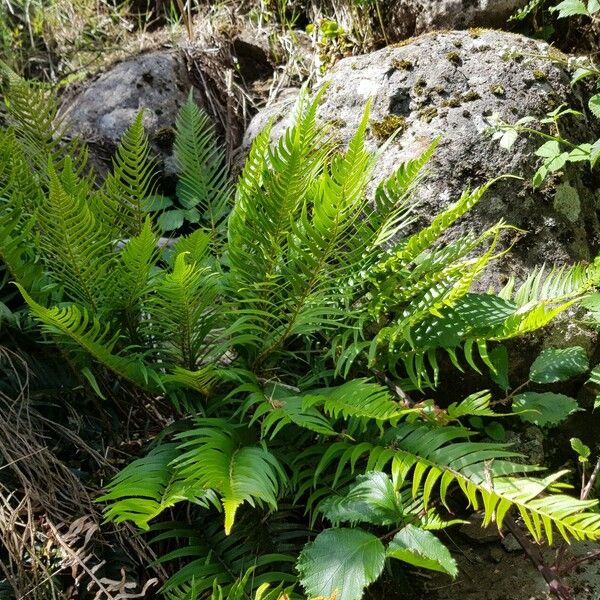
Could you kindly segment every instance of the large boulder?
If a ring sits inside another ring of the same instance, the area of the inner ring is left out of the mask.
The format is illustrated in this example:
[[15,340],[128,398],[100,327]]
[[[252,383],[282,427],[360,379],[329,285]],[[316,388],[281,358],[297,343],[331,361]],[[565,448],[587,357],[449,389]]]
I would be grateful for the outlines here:
[[[403,161],[416,157],[438,136],[442,138],[431,164],[431,173],[416,193],[422,225],[457,198],[465,188],[481,184],[500,175],[512,174],[524,177],[522,181],[511,179],[501,180],[492,187],[478,206],[458,224],[454,234],[470,230],[481,231],[502,219],[528,232],[517,241],[512,252],[498,263],[482,280],[482,287],[499,286],[508,274],[522,276],[536,264],[588,260],[596,255],[600,241],[599,204],[596,184],[581,163],[567,167],[562,175],[548,181],[540,191],[532,190],[531,179],[537,159],[534,153],[541,140],[521,137],[510,151],[504,150],[486,132],[486,118],[497,112],[505,121],[513,122],[526,115],[541,117],[564,101],[582,110],[585,102],[570,85],[570,76],[563,65],[566,61],[545,43],[499,31],[485,30],[435,33],[424,35],[408,43],[340,61],[324,79],[329,85],[319,111],[320,119],[331,127],[343,143],[347,143],[357,128],[367,99],[373,99],[369,143],[374,148],[380,146],[394,129],[400,125],[401,133],[383,152],[375,176],[375,183],[389,174]],[[245,148],[270,117],[275,119],[274,135],[280,133],[290,116],[289,107],[297,95],[297,90],[256,116],[246,133]],[[599,133],[597,121],[585,117],[564,122],[562,133],[573,139],[596,139]]]
[[140,110],[144,109],[143,121],[152,144],[153,154],[164,160],[170,156],[176,114],[194,85],[182,53],[171,51],[154,51],[139,55],[115,65],[85,84],[74,94],[68,95],[61,110],[67,114],[73,131],[81,135],[91,146],[90,155],[95,168],[102,173],[106,168],[121,136],[133,121]]

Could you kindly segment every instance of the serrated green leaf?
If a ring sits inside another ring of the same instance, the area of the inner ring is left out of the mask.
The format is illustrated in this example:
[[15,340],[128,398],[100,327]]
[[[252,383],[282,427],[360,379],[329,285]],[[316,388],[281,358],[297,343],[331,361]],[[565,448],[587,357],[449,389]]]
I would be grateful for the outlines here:
[[555,6],[550,8],[550,11],[559,13],[558,16],[560,18],[564,18],[577,15],[589,15],[588,10],[585,4],[580,0],[564,0]]
[[529,375],[529,379],[536,383],[551,383],[567,381],[586,372],[589,368],[589,364],[586,352],[583,348],[576,346],[571,348],[559,349],[552,348],[542,351],[531,366]]
[[512,411],[517,414],[521,420],[543,427],[555,425],[563,421],[571,414],[576,411],[580,410],[575,399],[565,395],[547,392],[545,393],[527,392],[518,395],[514,397],[512,405]]
[[546,142],[535,151],[535,155],[546,158],[554,158],[558,156],[562,153],[562,150],[559,143],[551,140]]
[[384,472],[370,472],[357,478],[356,483],[351,486],[346,494],[342,496],[330,496],[320,504],[318,509],[332,524],[337,525],[344,522],[349,523],[368,523],[376,525],[389,525],[398,523],[403,517],[402,503],[400,495],[395,489],[390,477]]
[[444,572],[452,577],[456,577],[458,570],[456,562],[444,544],[432,533],[412,525],[408,525],[394,536],[387,549],[386,555],[406,562],[420,568]]
[[596,94],[590,98],[588,105],[592,113],[598,118],[600,118],[600,94]]
[[338,528],[325,530],[318,535],[313,542],[307,544],[300,555],[297,565],[297,569],[300,575],[300,582],[309,597],[323,596],[329,598],[335,593],[337,600],[361,600],[365,588],[379,577],[383,569],[385,560],[385,548],[376,536],[361,529]]
[[586,445],[578,438],[571,438],[570,442],[572,449],[578,454],[579,462],[588,462],[589,457],[591,453],[591,449]]
[[182,226],[184,221],[184,211],[177,209],[164,212],[159,216],[158,220],[158,224],[161,230],[165,232],[174,230]]
[[579,145],[571,151],[568,155],[568,162],[582,162],[590,160],[592,145],[587,143]]

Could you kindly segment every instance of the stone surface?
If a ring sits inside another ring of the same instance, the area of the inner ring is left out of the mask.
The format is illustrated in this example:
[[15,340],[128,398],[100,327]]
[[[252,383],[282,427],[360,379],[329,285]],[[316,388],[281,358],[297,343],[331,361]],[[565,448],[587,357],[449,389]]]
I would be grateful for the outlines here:
[[152,143],[153,153],[163,160],[170,155],[176,114],[180,107],[185,101],[192,86],[192,82],[182,57],[178,52],[156,51],[139,55],[118,64],[84,85],[82,90],[65,101],[62,111],[67,113],[74,131],[80,134],[89,142],[94,166],[101,174],[105,171],[120,137],[141,109],[144,108],[144,124]]
[[471,27],[502,27],[516,10],[526,4],[528,0],[388,0],[383,3],[383,12],[386,16],[384,22],[390,35],[397,39],[404,39],[413,35],[440,29],[465,29]]
[[[482,280],[481,287],[499,286],[508,274],[523,276],[532,266],[547,262],[561,263],[589,259],[597,252],[600,240],[599,205],[595,182],[581,179],[589,176],[581,164],[567,167],[563,176],[547,182],[541,191],[533,191],[530,181],[538,160],[532,152],[541,144],[539,139],[520,138],[510,151],[504,150],[486,134],[486,118],[497,112],[505,121],[512,122],[526,115],[540,117],[563,102],[583,110],[584,102],[571,87],[569,74],[559,63],[551,61],[556,52],[545,43],[499,31],[483,30],[427,34],[404,44],[340,61],[325,78],[329,85],[319,112],[322,122],[330,125],[344,144],[348,141],[357,127],[366,101],[372,99],[370,144],[374,148],[382,145],[387,123],[404,123],[402,132],[382,154],[376,173],[376,181],[389,174],[403,161],[419,155],[438,135],[442,138],[431,164],[431,174],[415,195],[420,202],[421,226],[456,199],[466,187],[477,185],[503,174],[522,176],[525,180],[506,179],[495,184],[476,208],[458,224],[453,235],[470,230],[481,231],[502,219],[528,232],[520,237],[510,255],[502,259]],[[245,148],[271,117],[275,118],[274,136],[284,129],[295,94],[288,92],[286,99],[257,115],[246,133]],[[588,141],[599,136],[598,121],[585,117],[577,121],[566,121],[561,132],[567,137]]]

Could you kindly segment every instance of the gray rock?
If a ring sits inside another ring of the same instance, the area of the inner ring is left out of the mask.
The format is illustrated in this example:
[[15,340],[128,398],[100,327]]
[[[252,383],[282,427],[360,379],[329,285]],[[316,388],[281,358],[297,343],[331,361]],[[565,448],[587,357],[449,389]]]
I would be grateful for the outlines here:
[[363,29],[365,17],[369,15],[367,22],[376,37],[381,35],[382,22],[388,43],[403,40],[419,34],[436,30],[463,29],[479,27],[503,27],[511,15],[526,4],[529,0],[378,0],[380,13],[382,17],[381,23],[376,11],[367,12],[362,7],[356,10],[356,4],[349,0],[338,0],[320,1],[314,0],[311,4],[310,16],[315,20],[327,15],[335,15],[335,19],[347,30]]
[[[555,60],[557,51],[542,42],[499,31],[429,33],[408,43],[340,61],[325,78],[329,85],[319,112],[321,120],[332,128],[343,144],[355,133],[367,99],[372,98],[370,146],[376,148],[383,143],[388,125],[402,124],[402,132],[382,154],[374,182],[390,174],[402,161],[416,157],[438,136],[442,138],[431,164],[431,174],[416,193],[423,225],[457,198],[466,187],[478,185],[502,174],[524,176],[524,181],[509,179],[496,183],[476,208],[457,225],[452,236],[471,230],[482,231],[502,219],[528,232],[517,241],[512,252],[483,277],[479,288],[498,287],[507,274],[522,276],[534,266],[546,262],[565,263],[594,257],[600,242],[598,203],[593,181],[581,181],[589,176],[581,165],[567,167],[563,178],[548,182],[541,191],[534,191],[530,182],[537,160],[533,153],[542,141],[521,137],[510,151],[504,150],[486,134],[486,118],[497,112],[505,121],[512,122],[526,115],[540,117],[563,102],[583,110],[584,102],[571,87],[569,73]],[[245,148],[271,117],[275,118],[274,137],[286,126],[294,94],[289,93],[284,100],[257,115],[246,132]],[[569,138],[589,141],[599,136],[598,121],[583,119],[564,122],[562,133]]]
[[522,547],[512,533],[508,533],[502,538],[501,543],[503,548],[508,552],[522,552]]
[[386,9],[385,14],[391,18],[386,19],[387,26],[392,34],[400,35],[405,38],[413,35],[440,29],[465,29],[471,27],[501,27],[516,10],[526,4],[528,0],[389,0],[385,3]]
[[95,168],[101,173],[105,171],[120,137],[141,109],[144,109],[144,124],[152,143],[153,153],[164,160],[171,154],[174,122],[177,112],[186,99],[190,89],[193,85],[183,58],[178,52],[166,51],[156,51],[136,56],[113,66],[107,71],[84,85],[82,90],[66,100],[61,110],[68,115],[73,131],[82,135],[91,145],[90,155]]

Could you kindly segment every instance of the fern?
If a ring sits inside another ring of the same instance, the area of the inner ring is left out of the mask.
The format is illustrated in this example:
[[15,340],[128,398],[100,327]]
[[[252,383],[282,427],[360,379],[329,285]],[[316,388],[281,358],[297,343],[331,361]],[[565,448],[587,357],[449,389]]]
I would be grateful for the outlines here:
[[286,484],[287,476],[275,457],[264,446],[246,446],[241,444],[241,440],[235,429],[223,420],[198,420],[198,427],[178,435],[178,439],[182,440],[181,449],[186,451],[175,463],[177,472],[187,481],[197,481],[198,485],[208,489],[212,489],[220,494],[225,516],[225,532],[229,534],[233,526],[237,509],[245,502],[249,502],[253,505],[264,503],[276,510],[279,489]]
[[[182,206],[187,212],[189,221],[204,223],[215,233],[219,230],[228,211],[232,193],[229,177],[225,167],[224,153],[217,143],[213,128],[208,115],[196,105],[191,91],[187,101],[182,107],[177,116],[174,150],[179,176],[177,187],[177,196]],[[189,216],[192,211],[199,211],[199,219],[193,219]]]
[[124,133],[117,148],[113,161],[112,171],[107,177],[98,195],[99,211],[103,212],[105,222],[113,224],[119,234],[125,237],[139,235],[146,219],[145,200],[153,193],[155,176],[153,163],[150,159],[150,152],[148,139],[143,126],[143,111],[140,111],[131,125]]
[[110,482],[106,489],[106,493],[100,497],[99,501],[109,503],[105,514],[106,518],[116,522],[131,521],[144,530],[149,530],[149,521],[167,509],[182,501],[189,501],[205,507],[216,501],[211,492],[203,489],[186,486],[184,481],[178,478],[171,465],[180,453],[176,443],[158,445],[144,457],[134,460]]
[[500,529],[506,512],[513,506],[517,508],[530,532],[537,541],[544,537],[552,542],[554,528],[566,539],[597,539],[600,535],[600,513],[588,511],[597,505],[597,501],[582,501],[561,494],[540,498],[564,472],[541,479],[530,477],[514,477],[520,473],[528,473],[536,468],[506,460],[519,456],[502,444],[485,442],[455,441],[469,437],[468,431],[461,427],[430,428],[422,425],[405,424],[389,431],[383,439],[384,445],[336,443],[324,455],[314,474],[315,482],[333,460],[337,461],[336,472],[339,476],[349,463],[352,470],[360,457],[367,454],[366,470],[382,470],[389,462],[395,486],[401,485],[410,477],[413,496],[422,495],[424,507],[428,505],[434,491],[438,492],[441,501],[445,502],[450,485],[455,482],[475,510],[484,508],[484,525],[495,522]]
[[[466,504],[500,528],[508,510],[518,511],[535,540],[600,538],[600,515],[594,502],[565,496],[560,473],[543,476],[506,445],[476,440],[462,422],[466,417],[498,418],[490,392],[478,392],[445,409],[420,393],[436,387],[443,354],[459,369],[496,370],[487,345],[539,329],[600,284],[600,263],[560,268],[539,267],[519,287],[513,280],[497,293],[472,293],[473,284],[484,270],[505,254],[498,243],[512,228],[504,223],[445,240],[453,225],[480,201],[490,184],[466,192],[422,230],[408,233],[415,220],[414,189],[424,175],[437,140],[420,157],[401,166],[377,187],[373,203],[366,192],[379,156],[366,148],[369,105],[347,149],[341,150],[317,119],[321,91],[312,101],[302,93],[293,124],[276,143],[268,129],[256,138],[234,193],[208,121],[190,97],[177,119],[175,149],[179,175],[178,196],[191,231],[171,243],[158,237],[161,216],[148,211],[155,178],[141,112],[124,136],[107,179],[99,189],[65,142],[55,146],[33,118],[47,96],[21,84],[10,127],[1,134],[7,149],[0,148],[0,251],[35,319],[98,393],[103,394],[94,375],[103,369],[139,392],[147,403],[165,395],[182,418],[164,431],[150,453],[133,461],[109,484],[103,497],[106,519],[152,529],[163,553],[158,561],[175,565],[162,591],[165,598],[275,598],[299,580],[309,594],[330,596],[339,587],[343,598],[358,600],[365,585],[377,578],[388,559],[455,574],[456,564],[433,532],[455,523],[445,512],[451,494],[461,493]],[[182,525],[163,522],[166,513],[187,519]],[[323,518],[335,526],[321,531]]]

